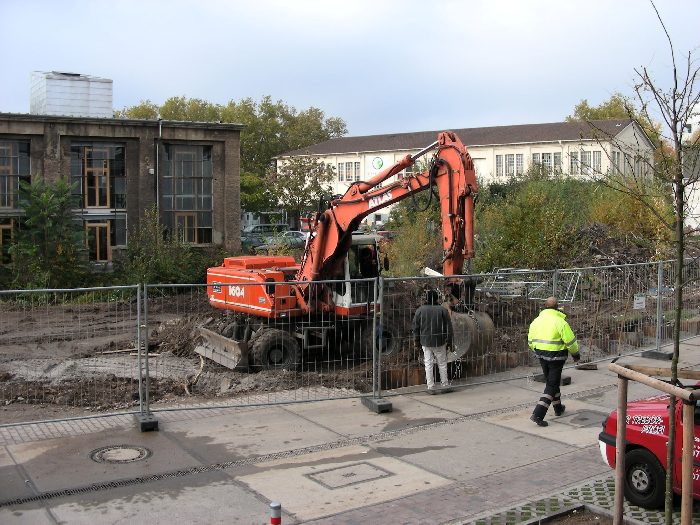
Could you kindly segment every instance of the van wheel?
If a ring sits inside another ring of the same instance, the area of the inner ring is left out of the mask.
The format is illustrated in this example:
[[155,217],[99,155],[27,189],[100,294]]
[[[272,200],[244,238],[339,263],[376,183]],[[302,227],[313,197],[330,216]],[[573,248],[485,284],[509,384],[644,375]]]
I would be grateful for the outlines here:
[[626,453],[625,458],[625,496],[632,504],[649,509],[656,509],[664,506],[665,492],[665,471],[655,456],[646,449],[634,449]]
[[287,332],[282,330],[270,328],[262,328],[253,340],[251,337],[250,356],[252,359],[253,367],[258,370],[285,369],[295,369],[298,363],[299,345],[295,338]]

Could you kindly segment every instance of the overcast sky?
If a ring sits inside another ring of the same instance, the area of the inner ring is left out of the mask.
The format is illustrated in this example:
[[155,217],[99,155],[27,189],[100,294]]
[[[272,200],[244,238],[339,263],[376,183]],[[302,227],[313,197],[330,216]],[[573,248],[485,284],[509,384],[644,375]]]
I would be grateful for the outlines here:
[[[68,71],[113,79],[114,108],[121,109],[147,99],[159,104],[172,96],[196,97],[219,104],[248,97],[258,100],[267,94],[300,110],[313,106],[345,120],[351,135],[562,121],[582,98],[596,105],[617,91],[631,95],[635,67],[648,66],[660,79],[669,77],[669,47],[651,5],[646,0],[502,0],[342,0],[137,0],[0,0],[0,44],[3,54],[0,88],[0,112],[28,113],[30,71]],[[681,56],[689,51],[700,53],[700,0],[656,0],[658,8]]]

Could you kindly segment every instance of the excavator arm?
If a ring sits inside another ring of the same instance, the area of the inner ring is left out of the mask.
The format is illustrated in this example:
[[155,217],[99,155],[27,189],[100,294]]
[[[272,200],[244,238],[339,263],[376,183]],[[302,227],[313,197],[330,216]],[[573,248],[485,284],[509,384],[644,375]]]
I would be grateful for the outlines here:
[[[447,131],[439,133],[438,140],[415,155],[408,155],[370,179],[353,183],[341,198],[331,201],[329,208],[317,217],[316,226],[310,237],[296,280],[305,283],[334,278],[351,245],[353,232],[367,215],[424,190],[436,188],[441,209],[443,257],[443,275],[458,275],[462,273],[464,260],[474,256],[474,201],[478,190],[472,159],[461,141],[454,133]],[[415,164],[416,160],[436,148],[428,169],[418,174],[411,174],[387,184],[383,183],[403,170]],[[301,284],[299,290],[303,293],[309,285]]]

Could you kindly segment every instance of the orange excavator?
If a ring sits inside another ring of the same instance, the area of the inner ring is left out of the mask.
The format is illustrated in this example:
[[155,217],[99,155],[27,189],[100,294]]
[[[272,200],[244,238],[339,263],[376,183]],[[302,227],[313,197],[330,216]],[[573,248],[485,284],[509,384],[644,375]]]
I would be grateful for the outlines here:
[[[424,190],[437,194],[441,210],[443,258],[443,274],[454,287],[452,297],[459,297],[460,279],[452,277],[462,275],[464,261],[474,256],[474,207],[477,185],[472,159],[461,141],[453,132],[440,132],[436,141],[416,154],[407,156],[370,179],[353,183],[343,195],[330,201],[328,208],[315,215],[301,262],[289,256],[241,256],[225,258],[222,265],[207,270],[208,300],[213,307],[233,311],[231,322],[220,332],[201,327],[202,343],[195,349],[198,353],[230,368],[257,369],[294,368],[305,351],[335,347],[353,352],[360,348],[370,348],[373,334],[381,342],[383,356],[399,351],[400,340],[390,323],[375,323],[380,307],[375,297],[374,278],[383,270],[379,249],[379,236],[353,235],[366,216]],[[493,333],[493,324],[485,313],[470,311],[462,313],[452,312],[456,356],[464,355],[469,348],[484,347]],[[403,172],[420,158],[435,150],[426,170],[419,173]]]

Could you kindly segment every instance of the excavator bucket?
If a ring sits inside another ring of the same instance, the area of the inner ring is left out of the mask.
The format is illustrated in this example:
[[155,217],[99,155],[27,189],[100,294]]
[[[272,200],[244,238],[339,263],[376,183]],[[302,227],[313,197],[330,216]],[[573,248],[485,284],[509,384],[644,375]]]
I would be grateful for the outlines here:
[[450,310],[453,329],[453,340],[452,351],[448,353],[448,363],[461,358],[472,359],[484,355],[490,346],[494,337],[495,329],[494,323],[486,313],[475,311],[471,311],[463,313]]
[[248,369],[248,352],[247,343],[235,341],[201,326],[198,329],[201,337],[201,341],[194,349],[196,353],[220,364],[228,368],[242,371]]

